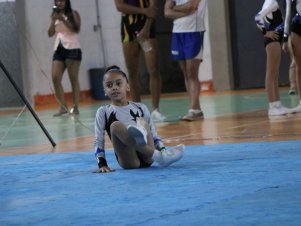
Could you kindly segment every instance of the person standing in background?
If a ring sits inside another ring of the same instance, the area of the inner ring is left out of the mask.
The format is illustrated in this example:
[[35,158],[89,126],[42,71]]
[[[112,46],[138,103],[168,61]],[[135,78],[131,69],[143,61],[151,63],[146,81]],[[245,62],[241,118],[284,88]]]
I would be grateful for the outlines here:
[[121,35],[124,57],[129,76],[130,91],[131,97],[134,102],[141,102],[141,91],[138,71],[139,63],[139,56],[142,49],[147,69],[150,76],[150,90],[152,97],[152,111],[151,116],[154,121],[163,121],[167,118],[161,114],[159,110],[159,106],[161,90],[161,78],[159,68],[159,63],[157,42],[155,36],[155,20],[157,8],[157,0],[115,0],[115,4],[118,11],[122,13],[121,26]]
[[182,117],[182,120],[189,121],[201,120],[204,116],[200,106],[199,97],[200,93],[199,70],[200,63],[202,62],[203,56],[203,45],[205,29],[205,14],[207,6],[207,0],[166,0],[164,12],[166,18],[173,19],[172,42],[172,48],[171,52],[174,60],[178,61],[184,76],[186,89],[189,95],[190,103],[190,108],[185,116]]
[[52,77],[55,90],[55,94],[58,101],[59,101],[60,107],[59,111],[53,115],[54,117],[63,115],[69,113],[66,102],[64,98],[64,92],[62,84],[62,78],[65,71],[67,69],[72,88],[73,106],[70,113],[78,116],[79,112],[78,106],[80,98],[80,87],[78,77],[79,70],[82,58],[82,54],[78,37],[78,33],[80,32],[81,20],[79,13],[72,9],[70,0],[55,0],[54,3],[53,12],[51,15],[51,23],[48,30],[48,36],[52,37],[56,34],[55,40],[52,67]]
[[289,51],[291,62],[289,68],[289,76],[290,88],[288,94],[291,95],[296,95],[298,93],[297,82],[297,78],[296,63],[293,54],[292,49],[292,45],[291,40],[289,37],[288,44]]
[[281,47],[284,24],[282,14],[279,8],[279,3],[275,0],[265,0],[263,4],[262,8],[259,13],[255,17],[255,21],[257,26],[263,34],[264,38],[264,44],[266,52],[267,57],[266,64],[266,69],[265,84],[269,105],[268,116],[279,116],[288,114],[290,110],[282,105],[280,101],[279,90],[279,83],[278,81],[280,64],[281,60]]
[[[283,38],[284,38],[283,48],[286,53],[288,50],[288,39],[290,38],[291,40],[292,50],[294,58],[296,63],[297,77],[297,87],[299,91],[299,97],[301,97],[300,89],[301,87],[301,15],[301,0],[293,0],[296,4],[296,8],[297,12],[291,20],[291,16],[292,0],[286,0],[286,9],[285,22]],[[300,102],[298,106],[293,109],[292,109],[291,113],[301,113],[301,99]]]
[[[290,37],[288,40],[288,45],[290,57],[291,61],[289,69],[289,76],[290,88],[288,94],[291,95],[295,95],[298,93],[297,84],[297,78],[296,65],[292,50],[292,45]],[[291,15],[293,15],[293,16],[297,14],[296,7],[296,2],[293,0],[292,0],[291,11]],[[284,0],[284,4],[286,8],[286,0]]]

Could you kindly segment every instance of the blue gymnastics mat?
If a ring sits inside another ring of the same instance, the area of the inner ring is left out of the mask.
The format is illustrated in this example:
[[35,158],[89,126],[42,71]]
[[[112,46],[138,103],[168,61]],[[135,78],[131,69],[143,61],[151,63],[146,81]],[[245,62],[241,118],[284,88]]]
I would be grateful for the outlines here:
[[184,158],[179,162],[167,168],[161,168],[155,165],[148,169],[130,170],[122,170],[118,165],[112,151],[107,152],[108,164],[117,170],[109,174],[96,174],[91,172],[97,167],[92,152],[40,154],[0,157],[0,226],[15,225],[142,225],[240,225],[300,225],[301,219],[301,141],[284,141],[282,142],[264,142],[198,146],[187,146]]

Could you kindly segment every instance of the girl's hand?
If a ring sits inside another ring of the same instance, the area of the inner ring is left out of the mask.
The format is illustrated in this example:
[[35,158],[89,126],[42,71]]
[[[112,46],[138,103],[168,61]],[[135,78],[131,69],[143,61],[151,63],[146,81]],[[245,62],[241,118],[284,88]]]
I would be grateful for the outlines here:
[[279,39],[279,33],[274,31],[267,31],[265,35],[263,36],[269,38],[273,40],[275,40]]
[[282,46],[283,51],[286,53],[289,51],[288,42],[284,42]]
[[105,166],[103,167],[102,167],[96,170],[94,173],[108,173],[113,172],[116,170],[109,168],[111,167]]
[[51,19],[55,21],[56,20],[60,20],[61,21],[65,20],[64,16],[62,15],[64,14],[58,13],[53,13],[51,17],[53,18]]
[[198,9],[199,4],[201,0],[191,0],[189,3],[192,10],[195,11]]
[[138,31],[136,35],[138,39],[144,40],[149,38],[150,36],[150,31],[148,29],[144,28],[142,28],[139,32]]

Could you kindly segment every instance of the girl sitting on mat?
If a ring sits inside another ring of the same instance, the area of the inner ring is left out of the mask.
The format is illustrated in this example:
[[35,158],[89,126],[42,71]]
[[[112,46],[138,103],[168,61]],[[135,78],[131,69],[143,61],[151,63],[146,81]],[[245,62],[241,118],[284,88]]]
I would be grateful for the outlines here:
[[105,156],[104,143],[105,145],[105,130],[111,140],[117,161],[122,168],[127,169],[133,169],[150,167],[155,160],[161,167],[166,167],[182,158],[184,149],[184,145],[179,145],[169,150],[165,149],[164,145],[161,139],[158,135],[152,120],[148,109],[144,104],[128,101],[127,94],[130,90],[127,76],[118,66],[111,66],[106,71],[103,79],[103,83],[105,94],[111,99],[111,104],[100,107],[97,111],[95,122],[95,156],[97,160],[99,168],[96,172],[101,173],[105,173],[115,171],[108,166]]

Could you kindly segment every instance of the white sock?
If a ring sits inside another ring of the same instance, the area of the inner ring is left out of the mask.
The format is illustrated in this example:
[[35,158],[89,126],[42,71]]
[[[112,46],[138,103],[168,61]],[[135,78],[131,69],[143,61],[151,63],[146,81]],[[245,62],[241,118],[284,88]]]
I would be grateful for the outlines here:
[[280,101],[276,101],[274,102],[270,102],[269,104],[269,108],[273,108],[278,107],[282,104],[281,103]]
[[202,110],[198,109],[189,109],[189,112],[198,113],[202,112]]

